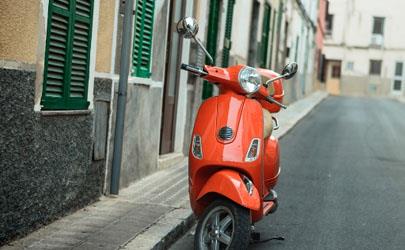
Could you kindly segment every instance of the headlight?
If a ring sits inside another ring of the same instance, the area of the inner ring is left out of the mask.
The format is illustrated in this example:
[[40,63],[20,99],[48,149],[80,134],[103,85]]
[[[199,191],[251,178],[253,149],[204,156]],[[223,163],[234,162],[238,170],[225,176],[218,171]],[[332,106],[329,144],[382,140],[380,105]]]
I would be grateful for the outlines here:
[[241,87],[249,94],[250,94],[254,93],[258,91],[261,83],[261,78],[257,70],[251,67],[244,67],[239,73],[239,82]]

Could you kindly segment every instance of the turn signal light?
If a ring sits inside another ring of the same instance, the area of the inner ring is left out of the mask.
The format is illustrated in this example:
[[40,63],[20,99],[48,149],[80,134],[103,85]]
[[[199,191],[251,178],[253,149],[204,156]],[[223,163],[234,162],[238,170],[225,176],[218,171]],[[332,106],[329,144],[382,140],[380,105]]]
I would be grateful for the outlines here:
[[245,160],[246,162],[250,162],[254,161],[258,158],[259,154],[260,146],[260,140],[261,139],[255,138],[252,140],[247,153],[246,156]]
[[192,153],[194,157],[198,159],[202,159],[203,158],[202,147],[201,137],[197,134],[193,136],[192,145]]

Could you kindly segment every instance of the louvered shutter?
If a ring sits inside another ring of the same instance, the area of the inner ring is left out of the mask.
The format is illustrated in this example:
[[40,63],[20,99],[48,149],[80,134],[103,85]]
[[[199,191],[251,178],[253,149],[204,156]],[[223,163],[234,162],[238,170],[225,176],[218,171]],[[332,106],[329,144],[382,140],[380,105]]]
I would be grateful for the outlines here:
[[85,109],[88,107],[87,92],[90,50],[93,4],[93,0],[78,0],[74,1],[64,0],[51,0],[49,4],[47,42],[45,59],[44,80],[42,100],[43,109]]
[[132,75],[134,76],[146,78],[150,77],[151,74],[150,69],[152,49],[153,28],[154,16],[154,0],[137,0],[136,9],[136,14],[134,28],[135,29],[134,34],[133,52],[132,59]]
[[222,57],[222,67],[228,67],[229,61],[229,56],[232,42],[231,41],[231,37],[233,21],[233,16],[235,0],[228,0],[228,3],[226,15],[225,32],[224,45]]
[[87,90],[88,74],[90,51],[91,41],[90,37],[91,33],[91,22],[92,4],[90,0],[76,0],[75,19],[74,25],[72,53],[71,80],[69,95],[69,98],[75,98],[86,99],[87,95]]

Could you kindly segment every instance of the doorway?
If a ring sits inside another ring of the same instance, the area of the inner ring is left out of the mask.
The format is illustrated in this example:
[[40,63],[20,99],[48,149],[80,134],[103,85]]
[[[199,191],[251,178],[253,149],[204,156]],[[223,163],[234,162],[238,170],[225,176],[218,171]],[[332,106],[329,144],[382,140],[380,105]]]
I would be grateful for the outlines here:
[[185,0],[172,0],[170,4],[169,21],[167,43],[165,75],[164,86],[164,90],[162,112],[162,116],[160,148],[159,153],[164,154],[170,153],[174,151],[175,130],[176,124],[177,103],[179,80],[179,76],[180,74],[178,64],[179,66],[181,62],[182,42],[183,40],[177,32],[176,27],[177,22],[183,17],[184,14]]
[[340,95],[340,87],[341,67],[341,61],[327,61],[327,70],[326,75],[327,73],[326,82],[326,88],[328,93],[332,95]]

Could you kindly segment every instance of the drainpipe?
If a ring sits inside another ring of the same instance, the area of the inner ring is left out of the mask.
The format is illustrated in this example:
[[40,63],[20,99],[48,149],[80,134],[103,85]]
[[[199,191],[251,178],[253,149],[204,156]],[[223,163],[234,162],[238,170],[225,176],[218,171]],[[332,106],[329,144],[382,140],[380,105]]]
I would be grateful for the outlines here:
[[120,60],[120,69],[119,84],[115,130],[113,154],[112,170],[111,177],[110,193],[117,195],[119,192],[119,187],[121,164],[124,126],[126,103],[127,88],[128,82],[131,47],[132,28],[133,20],[133,0],[125,0],[125,11],[123,21],[122,44]]

